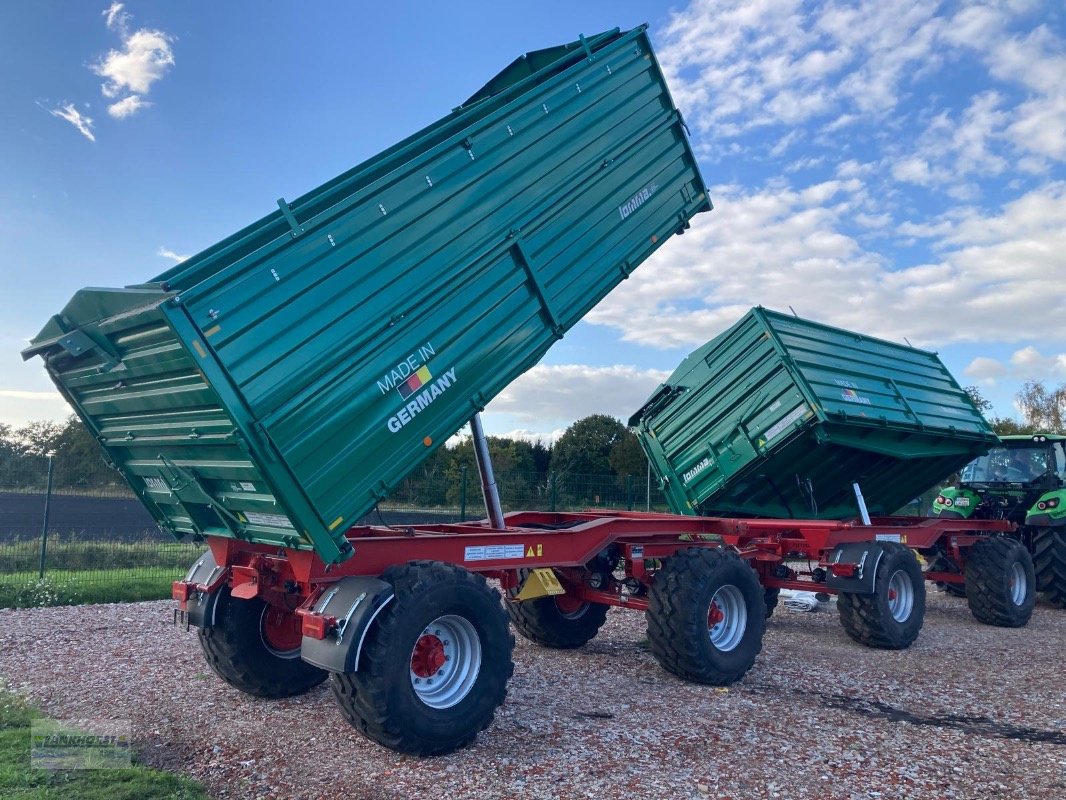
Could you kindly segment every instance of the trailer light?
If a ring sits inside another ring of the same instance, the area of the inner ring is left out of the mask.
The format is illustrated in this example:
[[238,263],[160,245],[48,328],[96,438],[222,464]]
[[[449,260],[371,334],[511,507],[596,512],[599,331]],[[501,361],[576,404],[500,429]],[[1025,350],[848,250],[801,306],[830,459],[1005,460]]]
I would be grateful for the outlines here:
[[327,616],[323,616],[312,614],[304,614],[302,624],[302,635],[319,640],[325,639],[329,632],[336,622],[335,618]]
[[843,578],[850,578],[855,576],[857,568],[857,564],[845,563],[835,563],[830,565],[830,569],[834,577]]
[[1047,441],[1047,437],[1044,435],[1034,435],[1031,440],[1038,443],[1044,443]]
[[185,604],[188,600],[192,593],[193,589],[192,585],[184,581],[174,581],[172,584],[172,598],[181,604]]
[[950,498],[941,496],[939,499],[942,505],[949,507],[953,505],[953,500]]
[[1046,501],[1041,501],[1037,504],[1038,510],[1043,510],[1052,509],[1058,507],[1059,503],[1059,498],[1053,498]]

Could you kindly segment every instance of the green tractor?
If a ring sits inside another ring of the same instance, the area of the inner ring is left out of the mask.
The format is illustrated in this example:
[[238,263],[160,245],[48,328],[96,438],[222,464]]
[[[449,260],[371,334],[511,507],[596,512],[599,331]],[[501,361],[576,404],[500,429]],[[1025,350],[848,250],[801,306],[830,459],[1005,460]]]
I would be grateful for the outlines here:
[[[957,485],[943,490],[934,502],[933,515],[967,519],[1007,519],[1019,525],[1017,534],[1033,556],[1038,590],[1053,604],[1066,608],[1066,436],[1049,434],[1006,436],[986,455],[977,458],[961,469]],[[960,588],[946,583],[944,589],[953,594],[960,594]]]

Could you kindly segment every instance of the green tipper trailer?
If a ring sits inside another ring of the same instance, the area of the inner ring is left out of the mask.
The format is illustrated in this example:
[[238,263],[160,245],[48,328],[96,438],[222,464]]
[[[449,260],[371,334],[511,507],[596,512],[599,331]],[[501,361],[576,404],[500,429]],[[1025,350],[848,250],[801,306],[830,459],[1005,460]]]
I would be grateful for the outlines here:
[[688,356],[630,420],[675,513],[837,519],[857,516],[858,510],[852,484],[858,482],[871,513],[888,515],[998,441],[993,431],[935,354],[756,307],[728,330]]
[[712,206],[643,27],[627,32],[613,31],[522,56],[446,117],[292,202],[144,284],[120,289],[83,289],[35,336],[23,357],[43,356],[51,377],[163,528],[177,535],[221,536],[314,551],[328,564],[351,557],[344,531],[506,386],[538,361],[555,341],[693,216]]

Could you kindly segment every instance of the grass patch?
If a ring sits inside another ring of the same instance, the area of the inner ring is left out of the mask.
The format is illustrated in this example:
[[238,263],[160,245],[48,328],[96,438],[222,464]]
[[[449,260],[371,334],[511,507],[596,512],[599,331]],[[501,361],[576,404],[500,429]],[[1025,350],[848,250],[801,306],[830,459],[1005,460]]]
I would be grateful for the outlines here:
[[85,570],[77,571],[55,570],[48,571],[43,581],[38,579],[36,572],[28,574],[0,575],[0,608],[18,608],[99,603],[132,602],[170,598],[172,581],[181,579],[191,562],[191,558],[179,568],[148,567],[129,569]]
[[34,719],[40,718],[39,713],[18,696],[0,687],[0,797],[24,800],[64,800],[68,798],[87,800],[204,800],[209,797],[200,784],[188,778],[159,771],[137,764],[129,768],[113,769],[48,771],[34,768],[30,764],[31,728]]

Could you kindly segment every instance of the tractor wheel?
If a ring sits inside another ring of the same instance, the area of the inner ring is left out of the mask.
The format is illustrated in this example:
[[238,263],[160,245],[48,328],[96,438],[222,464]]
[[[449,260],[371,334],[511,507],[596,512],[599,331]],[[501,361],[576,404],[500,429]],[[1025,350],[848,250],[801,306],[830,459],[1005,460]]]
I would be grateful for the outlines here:
[[1062,528],[1036,529],[1033,535],[1033,557],[1037,591],[1043,592],[1047,602],[1066,608],[1066,529]]
[[977,541],[966,556],[966,590],[968,605],[975,618],[986,624],[1002,627],[1024,627],[1029,621],[1035,605],[1035,578],[1033,562],[1028,550],[1017,540],[1005,537],[994,537]]
[[392,567],[380,577],[394,587],[395,599],[388,604],[368,630],[356,672],[331,675],[331,685],[337,702],[345,718],[366,737],[394,751],[421,756],[443,755],[468,745],[492,722],[495,710],[503,702],[514,665],[511,658],[514,642],[497,590],[491,589],[483,577],[453,565],[425,560]]
[[646,614],[651,652],[664,669],[686,680],[713,685],[728,685],[740,679],[751,667],[761,649],[766,617],[763,589],[753,569],[733,551],[708,548],[688,548],[666,559],[651,586]]
[[299,619],[294,612],[272,606],[258,598],[248,600],[233,598],[228,587],[222,587],[215,609],[213,625],[198,631],[199,640],[207,663],[223,680],[243,692],[259,697],[279,698],[303,694],[324,681],[329,673],[300,660],[301,633]]
[[525,638],[539,645],[559,649],[571,649],[579,647],[593,639],[605,622],[608,610],[606,605],[577,601],[566,595],[558,595],[517,602],[507,599],[505,606],[514,629]]
[[764,601],[766,609],[765,614],[765,619],[770,620],[779,601],[780,589],[774,588],[772,589],[768,588],[764,590]]
[[903,649],[909,647],[917,637],[923,625],[925,609],[925,588],[921,569],[914,554],[900,543],[883,542],[884,553],[877,569],[874,595],[841,592],[838,597],[838,613],[844,629],[852,639],[867,646],[880,649]]

